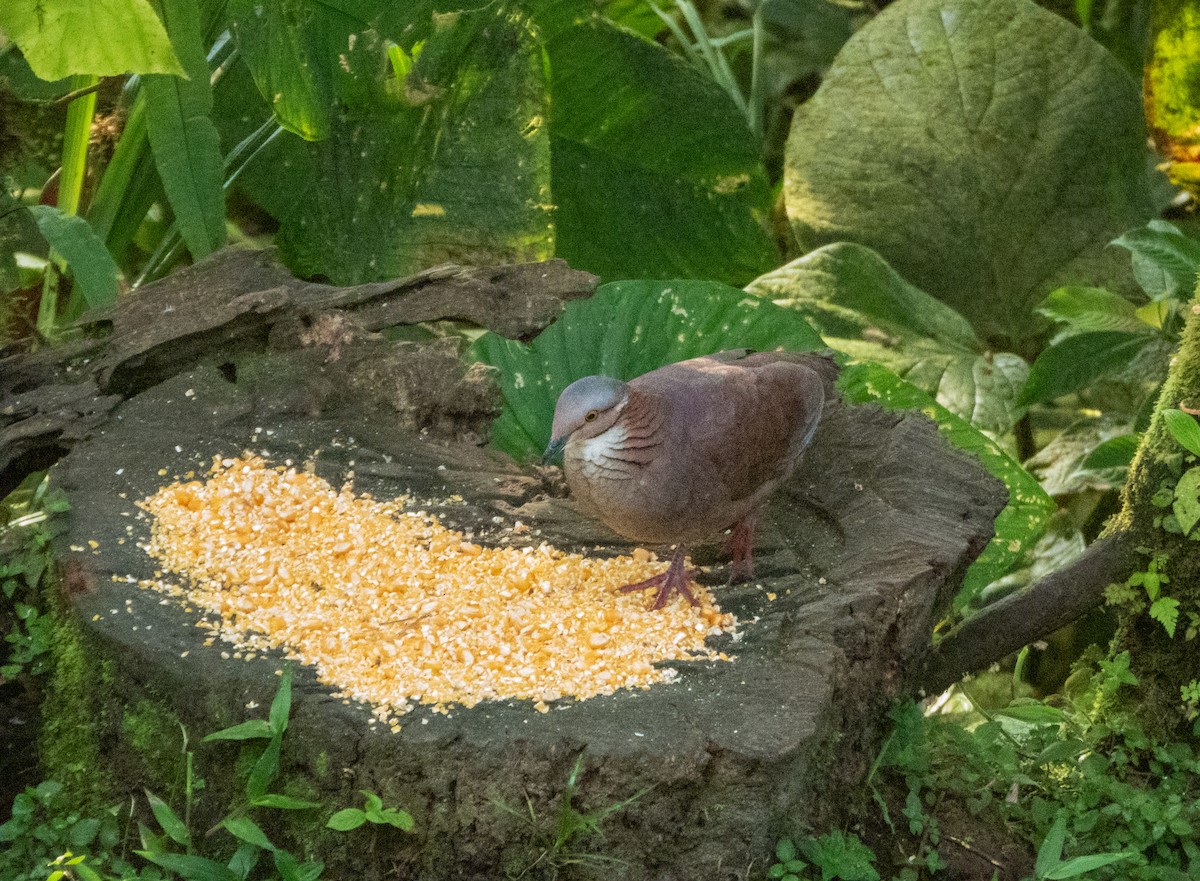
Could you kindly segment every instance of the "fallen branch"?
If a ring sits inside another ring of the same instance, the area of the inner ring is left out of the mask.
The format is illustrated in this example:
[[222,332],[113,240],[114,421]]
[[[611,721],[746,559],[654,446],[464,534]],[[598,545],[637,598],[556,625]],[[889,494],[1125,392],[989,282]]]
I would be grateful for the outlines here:
[[1066,625],[1102,602],[1105,588],[1111,583],[1124,580],[1130,567],[1134,540],[1129,532],[1115,532],[1097,540],[1077,560],[1027,587],[986,607],[951,630],[932,650],[918,682],[927,694],[936,694],[969,673],[978,671]]

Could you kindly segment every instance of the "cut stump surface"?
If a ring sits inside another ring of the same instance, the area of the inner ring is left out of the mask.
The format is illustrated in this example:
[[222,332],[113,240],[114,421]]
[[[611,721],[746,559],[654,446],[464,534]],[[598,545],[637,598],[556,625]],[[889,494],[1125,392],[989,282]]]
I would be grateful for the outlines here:
[[[570,772],[583,754],[573,807],[597,811],[649,790],[603,822],[604,838],[571,840],[569,850],[619,859],[590,865],[615,878],[724,879],[764,871],[776,837],[794,824],[835,820],[848,792],[862,783],[881,739],[890,703],[911,687],[934,623],[987,541],[1007,494],[978,464],[950,448],[922,415],[832,403],[796,475],[776,497],[760,527],[757,582],[722,588],[728,568],[713,549],[696,555],[721,606],[742,621],[740,641],[713,639],[735,662],[678,662],[679,679],[647,689],[560,703],[540,714],[529,701],[488,701],[442,714],[422,705],[401,718],[399,732],[374,723],[370,707],[343,700],[298,666],[292,716],[285,742],[280,790],[320,801],[325,811],[279,812],[263,820],[270,834],[299,854],[311,847],[331,878],[460,878],[537,877],[565,854],[547,852]],[[472,528],[475,542],[551,543],[562,549],[604,555],[630,549],[548,492],[541,475],[483,448],[397,428],[394,415],[353,394],[305,395],[329,366],[306,350],[242,356],[235,370],[199,363],[130,397],[55,467],[54,478],[70,498],[65,609],[98,685],[58,704],[58,712],[91,713],[95,749],[120,783],[170,791],[178,782],[179,733],[162,719],[182,721],[209,782],[197,811],[219,818],[238,788],[230,744],[197,745],[203,733],[266,714],[283,663],[277,653],[235,660],[226,644],[205,645],[198,614],[130,582],[155,578],[155,563],[140,547],[150,535],[135,503],[191,470],[202,474],[214,458],[259,453],[271,464],[308,463],[336,489],[352,471],[354,491],[378,498],[464,499],[420,506],[456,529]],[[322,828],[331,810],[360,804],[364,788],[413,813],[414,832],[336,833]],[[513,535],[516,519],[542,532]],[[562,874],[586,877],[587,862]],[[138,720],[159,719],[148,735]]]

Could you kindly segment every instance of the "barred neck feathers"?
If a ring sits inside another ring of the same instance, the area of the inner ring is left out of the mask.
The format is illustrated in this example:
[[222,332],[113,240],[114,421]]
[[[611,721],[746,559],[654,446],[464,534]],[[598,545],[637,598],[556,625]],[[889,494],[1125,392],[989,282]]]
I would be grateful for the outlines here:
[[634,477],[637,471],[648,464],[658,455],[665,438],[663,429],[664,409],[661,403],[645,393],[630,389],[618,419],[608,431],[582,442],[580,452],[588,478],[613,479],[628,479]]

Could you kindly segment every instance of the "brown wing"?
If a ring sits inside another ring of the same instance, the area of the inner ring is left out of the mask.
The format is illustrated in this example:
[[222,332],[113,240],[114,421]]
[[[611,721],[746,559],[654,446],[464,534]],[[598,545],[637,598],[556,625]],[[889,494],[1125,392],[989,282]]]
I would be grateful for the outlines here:
[[673,447],[691,462],[690,473],[704,474],[711,483],[694,487],[694,496],[721,505],[758,504],[789,474],[812,435],[821,411],[824,384],[820,375],[802,361],[809,357],[782,353],[762,353],[741,357],[742,353],[730,352],[669,365],[635,380],[631,384],[662,395],[671,402],[677,438]]

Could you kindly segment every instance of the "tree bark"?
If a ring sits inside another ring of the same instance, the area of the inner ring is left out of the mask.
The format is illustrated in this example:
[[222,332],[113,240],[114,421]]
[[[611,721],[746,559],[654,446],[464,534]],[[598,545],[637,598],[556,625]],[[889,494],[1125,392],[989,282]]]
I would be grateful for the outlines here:
[[1135,690],[1124,691],[1130,708],[1147,729],[1169,735],[1183,730],[1189,722],[1179,689],[1200,678],[1200,639],[1195,638],[1195,628],[1200,627],[1200,528],[1192,528],[1190,539],[1170,525],[1173,494],[1182,474],[1200,465],[1170,434],[1163,411],[1175,407],[1195,414],[1200,411],[1200,293],[1186,307],[1181,343],[1172,361],[1150,425],[1135,456],[1122,495],[1122,508],[1109,525],[1106,535],[1128,534],[1130,545],[1137,548],[1129,571],[1145,570],[1153,559],[1159,561],[1156,567],[1162,574],[1161,596],[1179,600],[1179,619],[1173,638],[1162,623],[1149,617],[1150,596],[1138,585],[1118,607],[1119,627],[1111,652],[1130,652],[1131,670],[1140,682]]

